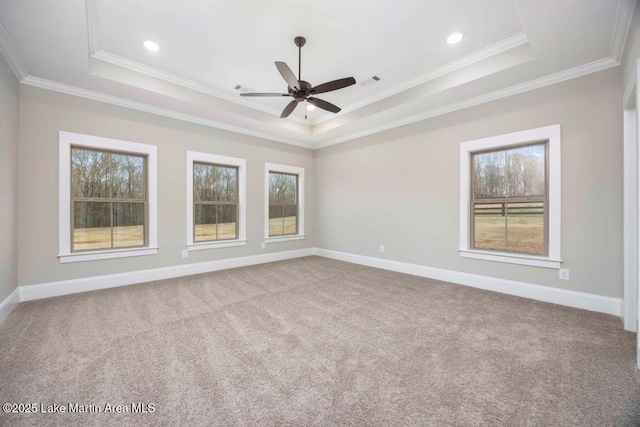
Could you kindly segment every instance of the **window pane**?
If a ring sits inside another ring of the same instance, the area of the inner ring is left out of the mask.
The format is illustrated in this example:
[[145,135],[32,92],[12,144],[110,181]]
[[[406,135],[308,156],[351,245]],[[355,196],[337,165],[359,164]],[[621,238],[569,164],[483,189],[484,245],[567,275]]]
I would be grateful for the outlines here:
[[474,246],[477,249],[490,250],[506,250],[506,213],[504,209],[505,204],[498,203],[492,204],[476,204],[474,207]]
[[284,207],[284,234],[297,234],[297,207]]
[[145,158],[141,156],[128,155],[122,154],[111,154],[111,174],[112,198],[145,200]]
[[282,191],[283,203],[286,205],[297,205],[297,175],[282,175]]
[[284,179],[285,175],[280,173],[270,172],[269,175],[269,204],[282,204],[284,199],[283,187]]
[[237,238],[237,205],[218,205],[217,209],[218,211],[218,240],[227,239],[233,239]]
[[108,180],[109,174],[109,154],[96,151],[77,148],[71,148],[71,191],[72,197],[95,198],[109,198]]
[[238,195],[237,194],[237,168],[225,167],[215,167],[217,176],[215,188],[215,196],[217,201],[233,202],[237,202]]
[[278,236],[284,234],[284,225],[283,214],[284,208],[281,206],[269,206],[269,236]]
[[237,192],[237,168],[212,165],[210,164],[194,163],[194,201],[223,201],[236,202],[238,197]]
[[509,197],[525,197],[538,196],[543,197],[546,191],[545,176],[545,155],[546,143],[536,145],[516,148],[506,151],[507,169],[507,185]]
[[144,246],[145,242],[145,209],[143,203],[113,203],[113,247],[125,247]]
[[73,251],[111,248],[111,219],[110,215],[111,203],[97,202],[74,202],[73,217]]
[[194,222],[195,226],[194,235],[194,242],[215,240],[217,239],[216,224],[216,205],[202,205],[196,204],[194,211],[195,215]]
[[472,159],[473,171],[473,189],[475,199],[499,198],[506,197],[506,184],[505,171],[506,159],[504,150],[499,152],[495,152],[479,154],[474,154]]
[[535,203],[510,203],[507,207],[508,211],[507,230],[507,247],[509,251],[540,255],[544,255],[544,202],[537,202]]
[[[208,196],[205,192],[205,184],[207,168],[205,165],[194,163],[193,168],[193,195],[194,201],[201,201],[206,200]],[[214,198],[211,194],[210,199]]]

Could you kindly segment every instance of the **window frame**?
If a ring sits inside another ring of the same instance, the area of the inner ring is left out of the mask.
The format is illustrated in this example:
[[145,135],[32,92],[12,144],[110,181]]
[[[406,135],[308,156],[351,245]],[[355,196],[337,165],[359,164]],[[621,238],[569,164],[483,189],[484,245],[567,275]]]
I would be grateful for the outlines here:
[[[58,257],[60,263],[67,263],[149,255],[154,255],[158,253],[157,234],[157,147],[152,145],[61,131],[59,135],[59,250]],[[130,154],[145,157],[146,181],[145,185],[147,210],[145,214],[146,225],[144,246],[90,250],[84,250],[72,252],[72,238],[73,229],[71,185],[71,148],[83,148],[91,150],[121,154]]]
[[[469,213],[470,217],[469,225],[470,229],[470,249],[500,253],[519,254],[537,256],[534,254],[508,250],[504,251],[478,248],[475,245],[475,218],[476,214],[475,209],[475,205],[480,204],[503,204],[502,210],[505,216],[505,237],[508,241],[508,232],[509,204],[526,203],[543,203],[543,241],[544,253],[539,256],[548,257],[549,251],[549,233],[548,184],[549,180],[548,163],[549,143],[548,140],[535,141],[508,147],[495,148],[470,152],[470,189],[469,193],[470,201]],[[545,188],[543,196],[530,196],[478,199],[475,198],[474,172],[474,156],[499,152],[505,152],[511,149],[530,147],[544,145],[544,178]]]
[[[264,239],[265,243],[272,243],[299,240],[305,239],[304,226],[304,168],[300,167],[285,165],[270,163],[265,163],[265,167],[264,184],[265,182],[264,194],[265,200],[264,205],[265,209],[264,218]],[[298,206],[297,233],[288,235],[276,236],[269,236],[269,208],[270,204],[269,195],[269,174],[272,172],[297,176],[297,200]]]
[[[192,151],[187,151],[187,207],[186,211],[187,219],[187,240],[186,247],[188,251],[194,251],[239,246],[243,246],[247,244],[246,231],[246,160],[242,158],[231,157]],[[194,178],[193,169],[194,163],[203,163],[216,166],[231,167],[237,168],[238,203],[237,222],[237,238],[211,241],[196,242],[194,238],[195,228],[195,203],[193,195],[193,182]]]
[[[559,269],[562,263],[561,254],[561,126],[559,124],[469,141],[461,142],[460,147],[460,240],[459,253],[461,257],[555,269]],[[547,140],[546,157],[546,184],[547,188],[546,201],[547,228],[545,238],[548,242],[547,247],[547,255],[538,255],[477,249],[473,248],[473,234],[471,192],[473,185],[471,181],[472,154],[493,151],[499,151],[538,143]]]

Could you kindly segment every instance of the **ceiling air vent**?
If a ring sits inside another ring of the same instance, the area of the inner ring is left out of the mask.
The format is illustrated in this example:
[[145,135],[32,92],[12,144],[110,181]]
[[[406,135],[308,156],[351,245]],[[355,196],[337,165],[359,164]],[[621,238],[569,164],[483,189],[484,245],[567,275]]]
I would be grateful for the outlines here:
[[368,86],[381,80],[380,77],[376,76],[371,77],[361,82],[359,83],[364,86]]
[[240,92],[241,93],[249,93],[254,91],[255,90],[251,88],[243,85],[238,84],[233,88],[236,90]]

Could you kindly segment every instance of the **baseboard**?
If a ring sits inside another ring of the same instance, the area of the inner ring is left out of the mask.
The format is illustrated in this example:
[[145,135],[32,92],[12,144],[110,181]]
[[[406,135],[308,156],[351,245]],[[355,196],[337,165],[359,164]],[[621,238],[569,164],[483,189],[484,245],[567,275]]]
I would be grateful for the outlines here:
[[587,310],[621,316],[622,299],[502,279],[371,257],[317,248],[308,248],[299,250],[281,252],[176,266],[53,282],[23,286],[17,289],[0,304],[0,324],[20,301],[26,301],[147,282],[259,264],[315,255],[338,260],[445,281],[458,284]]
[[19,289],[20,301],[27,301],[70,294],[117,287],[209,272],[253,265],[302,257],[314,255],[314,248],[280,252],[198,263],[153,269],[76,279],[22,286]]
[[614,315],[621,316],[621,299],[574,291],[484,276],[395,261],[341,252],[316,248],[315,254],[323,257],[409,274],[458,284],[512,295],[577,308]]
[[20,293],[19,288],[16,288],[4,301],[0,302],[0,325],[4,321],[20,302]]

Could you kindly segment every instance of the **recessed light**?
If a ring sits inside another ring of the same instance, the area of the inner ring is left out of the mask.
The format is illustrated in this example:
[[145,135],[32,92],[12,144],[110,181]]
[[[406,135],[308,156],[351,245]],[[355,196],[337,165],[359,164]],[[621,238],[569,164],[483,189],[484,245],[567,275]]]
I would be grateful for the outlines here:
[[458,43],[462,40],[464,36],[463,33],[459,32],[454,32],[449,35],[446,40],[448,44],[453,45]]
[[306,107],[308,111],[313,111],[316,107],[312,104],[307,104],[307,107]]
[[143,43],[144,47],[150,51],[155,52],[159,51],[160,49],[159,45],[155,42],[151,40],[145,40]]

